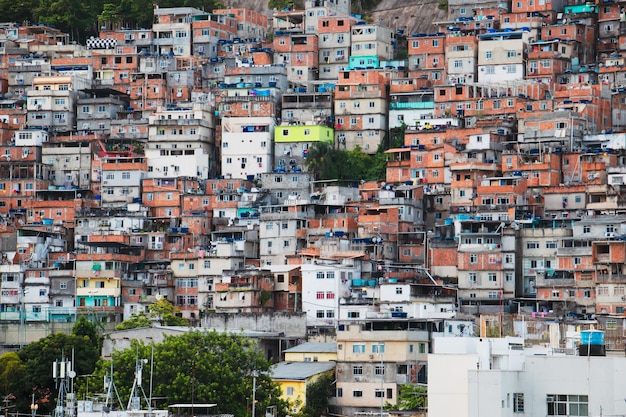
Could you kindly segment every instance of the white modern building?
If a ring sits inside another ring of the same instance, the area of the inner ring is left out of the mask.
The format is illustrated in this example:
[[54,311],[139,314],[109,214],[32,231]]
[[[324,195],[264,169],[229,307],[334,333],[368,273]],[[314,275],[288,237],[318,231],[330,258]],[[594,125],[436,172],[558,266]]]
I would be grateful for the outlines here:
[[160,109],[149,117],[149,137],[145,152],[148,161],[146,178],[162,178],[195,177],[202,179],[207,179],[214,175],[217,169],[217,162],[214,132],[214,121],[210,106],[206,104],[195,103],[184,106],[180,103],[176,107]]
[[524,349],[524,341],[520,338],[458,338],[435,338],[433,353],[428,356],[428,377],[429,417],[454,416],[458,417],[499,416],[622,416],[626,414],[626,403],[621,383],[626,373],[626,357],[593,356],[589,357],[553,353],[549,348]]
[[353,280],[361,277],[361,263],[351,258],[340,260],[317,260],[311,264],[303,264],[301,269],[302,275],[302,310],[307,313],[307,326],[329,326],[334,327],[339,316],[340,299],[349,297]]
[[256,177],[271,170],[273,150],[273,135],[275,124],[275,118],[266,116],[258,117],[252,115],[248,117],[231,117],[223,119],[222,130],[222,146],[221,157],[222,174],[227,178],[245,178],[249,176]]

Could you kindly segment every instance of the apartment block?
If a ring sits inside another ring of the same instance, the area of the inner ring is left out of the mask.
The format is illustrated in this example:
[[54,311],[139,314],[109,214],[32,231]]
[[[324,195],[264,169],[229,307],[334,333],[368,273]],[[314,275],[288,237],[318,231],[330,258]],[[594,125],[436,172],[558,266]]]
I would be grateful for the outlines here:
[[388,95],[387,89],[389,82],[383,75],[374,70],[364,70],[362,71],[345,71],[340,74],[340,78],[335,88],[335,135],[341,149],[352,150],[358,146],[366,153],[375,153],[387,129]]
[[149,137],[145,152],[148,161],[147,178],[173,178],[183,176],[194,177],[205,179],[214,176],[217,171],[217,163],[215,143],[215,129],[210,107],[199,103],[159,109],[149,117]]
[[317,30],[318,36],[319,60],[319,80],[337,80],[340,71],[344,70],[348,66],[350,54],[351,36],[351,29],[353,25],[357,23],[357,19],[343,15],[325,17],[319,20]]
[[273,48],[275,52],[274,64],[282,64],[288,66],[287,78],[289,82],[298,84],[317,79],[318,61],[318,37],[314,34],[303,34],[278,31],[275,35]]
[[28,95],[27,104],[27,109],[30,115],[27,122],[28,127],[48,128],[51,131],[71,131],[76,124],[76,114],[75,110],[79,95],[79,91],[89,87],[90,83],[89,80],[75,76],[71,77],[65,76],[52,77],[44,76],[40,76],[33,79],[33,89]]

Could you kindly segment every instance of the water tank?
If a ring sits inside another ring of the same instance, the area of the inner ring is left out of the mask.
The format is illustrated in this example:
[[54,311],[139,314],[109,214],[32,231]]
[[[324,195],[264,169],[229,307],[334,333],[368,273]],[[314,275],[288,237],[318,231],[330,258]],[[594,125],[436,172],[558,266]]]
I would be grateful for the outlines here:
[[579,346],[579,356],[606,356],[606,352],[604,344],[604,331],[588,330],[590,331],[581,331],[581,343]]
[[586,345],[604,345],[604,332],[596,330],[590,330],[588,331],[581,331],[581,344]]

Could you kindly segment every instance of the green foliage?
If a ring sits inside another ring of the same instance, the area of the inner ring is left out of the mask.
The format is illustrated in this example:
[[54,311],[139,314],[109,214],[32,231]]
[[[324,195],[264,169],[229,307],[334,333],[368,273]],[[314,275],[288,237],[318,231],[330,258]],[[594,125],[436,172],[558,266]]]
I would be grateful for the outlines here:
[[[262,410],[271,405],[277,406],[280,417],[287,413],[287,404],[279,399],[280,395],[279,387],[269,378],[270,364],[256,348],[255,343],[240,335],[214,332],[191,331],[179,336],[166,336],[162,343],[154,345],[154,353],[153,396],[167,398],[167,403],[190,403],[192,399],[196,403],[217,403],[217,409],[212,409],[211,414],[230,413],[243,417],[250,414],[246,400],[252,396],[252,372],[257,371],[256,386],[257,410]],[[135,340],[131,348],[113,353],[114,373],[115,383],[123,402],[127,400],[133,383],[135,364],[135,359],[151,359],[151,346]],[[109,370],[110,363],[103,361],[99,365],[98,375],[102,375]],[[147,380],[147,371],[144,367],[144,379]]]
[[[155,2],[151,0],[122,0],[118,2],[104,2],[107,0],[21,0],[17,2],[12,2],[8,0],[0,0],[0,8],[3,20],[22,24],[27,23],[43,23],[53,26],[62,31],[69,34],[71,39],[82,42],[90,36],[97,36],[102,25],[109,28],[116,23],[130,28],[149,27],[153,24],[153,6]],[[158,2],[160,7],[194,7],[202,10],[209,11],[224,7],[219,0],[162,0]]]
[[117,330],[125,330],[146,327],[150,327],[154,321],[160,322],[158,324],[169,326],[189,326],[189,322],[187,319],[180,316],[180,309],[172,304],[166,298],[161,298],[154,303],[148,306],[148,314],[142,312],[131,315],[131,317],[123,321],[114,328]]
[[270,0],[268,3],[268,8],[270,9],[274,9],[281,10],[285,8],[290,7],[292,8],[296,6],[294,0]]
[[326,373],[318,378],[316,381],[307,386],[306,393],[306,404],[302,411],[303,417],[317,417],[321,415],[325,415],[328,405],[328,401],[334,394],[334,388],[333,383],[334,375],[331,373]]
[[440,10],[446,11],[447,13],[448,9],[448,0],[438,0],[437,8]]
[[404,411],[411,410],[420,410],[425,408],[427,396],[427,388],[423,386],[419,386],[410,384],[401,385],[398,397],[398,410]]
[[151,327],[152,323],[149,317],[143,312],[133,314],[127,319],[123,321],[115,327],[115,330],[125,330],[146,327]]
[[55,360],[60,360],[64,357],[73,361],[73,368],[77,375],[83,375],[92,373],[100,356],[100,338],[95,330],[95,326],[82,317],[73,328],[76,333],[69,335],[62,333],[52,334],[26,346],[18,352],[19,358],[24,365],[23,372],[18,382],[19,392],[16,392],[18,410],[25,412],[29,410],[32,392],[39,406],[38,413],[47,414],[54,410],[57,393],[57,388],[52,375],[52,365]]
[[0,398],[4,398],[18,391],[19,389],[18,381],[22,378],[25,367],[16,352],[9,352],[0,356]]
[[161,325],[174,326],[188,326],[189,324],[187,319],[179,316],[180,309],[172,304],[166,298],[161,298],[149,306],[148,307],[150,317],[158,320]]
[[98,332],[98,330],[95,324],[84,316],[80,316],[74,325],[72,329],[72,334],[84,338],[86,342],[92,345],[97,349],[100,350],[102,346],[102,340]]
[[259,302],[261,306],[264,306],[266,302],[270,300],[272,297],[272,293],[273,292],[264,290],[262,291],[261,292]]
[[366,154],[359,148],[349,151],[335,149],[327,143],[321,142],[312,146],[308,151],[306,163],[307,169],[319,179],[324,180],[336,179],[341,180],[375,180],[385,178],[386,167],[385,160],[385,155],[382,147],[378,149],[377,153],[373,155]]

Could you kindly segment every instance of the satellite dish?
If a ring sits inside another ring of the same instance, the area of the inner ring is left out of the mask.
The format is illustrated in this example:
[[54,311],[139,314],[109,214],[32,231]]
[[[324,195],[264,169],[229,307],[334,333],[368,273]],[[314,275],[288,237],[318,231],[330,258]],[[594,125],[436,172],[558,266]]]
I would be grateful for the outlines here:
[[5,100],[6,99],[9,99],[13,97],[14,95],[14,94],[10,92],[6,92],[4,95]]
[[82,198],[82,194],[81,193],[77,193],[76,196],[78,198]]
[[68,373],[69,378],[73,378],[72,379],[76,377],[76,372],[72,370],[68,372]]

